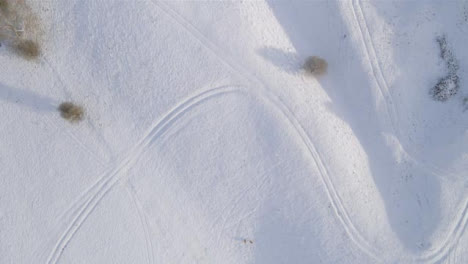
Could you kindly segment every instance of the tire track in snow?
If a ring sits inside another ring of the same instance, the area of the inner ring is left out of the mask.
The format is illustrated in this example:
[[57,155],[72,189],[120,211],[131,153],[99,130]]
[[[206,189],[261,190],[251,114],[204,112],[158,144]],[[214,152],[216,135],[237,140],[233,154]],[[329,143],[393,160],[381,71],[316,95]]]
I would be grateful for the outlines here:
[[151,0],[152,3],[171,18],[204,46],[208,50],[229,68],[236,73],[260,87],[263,92],[268,95],[270,100],[275,101],[283,107],[277,106],[290,121],[309,151],[319,169],[322,181],[324,183],[327,194],[337,217],[342,224],[349,238],[364,252],[376,260],[381,261],[376,251],[356,228],[352,222],[343,204],[329,175],[328,170],[322,161],[321,157],[312,143],[309,137],[294,115],[279,98],[275,96],[260,79],[254,75],[250,74],[244,67],[236,65],[236,63],[221,55],[222,53],[219,48],[208,39],[192,24],[168,5],[162,1]]
[[[383,96],[387,114],[391,120],[394,133],[400,138],[401,132],[398,128],[399,121],[397,116],[398,112],[388,88],[388,85],[376,54],[375,48],[366,19],[359,0],[351,0],[351,8],[359,29],[361,37],[368,59],[370,63],[375,81],[380,92]],[[440,247],[430,254],[414,259],[415,261],[437,262],[449,254],[456,245],[460,238],[463,234],[468,221],[468,199],[465,199],[464,205],[461,210],[461,213],[452,230]],[[415,159],[411,153],[401,146],[409,158],[422,169],[427,172],[443,178],[444,171],[435,166],[421,162]],[[431,170],[427,169],[428,166]]]

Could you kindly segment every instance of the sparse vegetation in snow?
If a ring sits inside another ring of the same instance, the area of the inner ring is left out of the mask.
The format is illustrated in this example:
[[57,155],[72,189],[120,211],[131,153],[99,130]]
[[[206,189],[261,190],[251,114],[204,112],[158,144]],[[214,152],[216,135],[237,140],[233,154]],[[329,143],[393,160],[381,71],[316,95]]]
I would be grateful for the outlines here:
[[431,93],[434,99],[438,101],[445,101],[447,100],[457,93],[459,89],[459,78],[457,75],[453,74],[449,74],[449,75],[439,79],[438,83],[432,88]]
[[37,40],[37,37],[39,25],[37,17],[32,12],[24,0],[0,0],[0,44],[4,44],[15,53],[28,60],[31,60],[39,57],[41,53],[40,45]]
[[71,102],[64,102],[58,107],[61,117],[73,123],[79,122],[79,121],[83,120],[84,116],[84,110],[82,107]]
[[459,67],[458,62],[455,57],[451,49],[449,49],[446,38],[446,36],[441,36],[436,39],[439,45],[440,51],[440,57],[445,61],[448,73],[445,77],[440,78],[437,84],[430,91],[433,98],[438,101],[446,101],[458,92],[460,87],[459,81],[459,77],[457,74]]
[[303,67],[307,74],[317,77],[324,75],[327,72],[328,64],[324,59],[317,56],[312,56],[307,58],[303,66]]
[[12,47],[16,53],[20,55],[26,59],[32,59],[37,58],[40,54],[40,50],[39,46],[36,42],[29,40],[22,40],[15,42],[13,46]]

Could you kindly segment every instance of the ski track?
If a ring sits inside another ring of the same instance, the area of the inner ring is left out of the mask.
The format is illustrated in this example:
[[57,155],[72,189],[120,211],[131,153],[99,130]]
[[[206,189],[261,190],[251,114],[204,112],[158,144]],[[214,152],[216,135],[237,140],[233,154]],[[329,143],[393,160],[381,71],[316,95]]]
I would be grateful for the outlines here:
[[50,118],[51,117],[46,116],[47,121],[52,125],[55,129],[65,131],[66,134],[75,142],[77,146],[85,152],[91,157],[98,163],[102,166],[105,166],[105,164],[99,156],[92,151],[80,140],[71,132],[67,129],[68,128],[63,129],[54,121]]
[[465,198],[465,204],[464,209],[461,210],[461,213],[458,219],[460,219],[456,223],[448,237],[444,241],[441,246],[437,249],[433,253],[426,256],[422,256],[414,259],[417,261],[435,263],[440,261],[448,256],[456,246],[461,237],[464,233],[468,219],[468,202]]
[[[399,121],[397,116],[398,112],[393,102],[392,97],[389,91],[387,82],[383,74],[382,68],[376,54],[375,47],[368,27],[368,23],[366,19],[359,0],[351,0],[351,5],[354,17],[358,25],[361,37],[366,54],[371,66],[374,79],[380,92],[383,96],[387,114],[391,120],[393,129],[400,140],[401,138],[401,132],[398,128]],[[417,261],[432,262],[432,263],[437,262],[449,254],[464,233],[468,219],[468,199],[465,198],[465,206],[461,208],[461,213],[453,229],[440,247],[436,251],[431,254],[413,259]],[[437,167],[417,160],[402,146],[404,150],[412,161],[422,169],[427,172],[440,177],[445,178],[442,174],[449,174],[453,176],[453,174],[445,172]]]
[[[351,8],[358,27],[363,45],[372,70],[373,76],[378,88],[379,92],[382,96],[386,111],[386,113],[390,120],[392,125],[392,129],[399,141],[404,140],[403,133],[399,127],[400,122],[398,117],[400,116],[398,108],[394,102],[393,97],[390,92],[388,84],[383,73],[380,61],[378,59],[374,43],[370,33],[366,17],[360,4],[361,0],[351,0]],[[409,159],[422,169],[431,174],[436,175],[442,178],[446,176],[457,177],[457,175],[426,162],[417,160],[413,150],[410,149],[410,144],[408,143],[405,145],[401,144],[402,148],[407,155]]]
[[[64,129],[65,133],[76,143],[76,145],[91,157],[99,164],[105,168],[107,163],[100,157],[89,148],[80,140],[78,138],[75,134],[69,131],[69,129]],[[66,86],[61,77],[61,76],[56,69],[45,56],[42,59],[43,63],[49,67],[53,74],[62,86],[63,90],[67,97],[71,97]],[[46,117],[47,121],[57,130],[61,130],[61,129],[58,123],[47,116]],[[60,217],[60,218],[64,216],[73,209],[76,204],[80,202],[80,200],[75,200],[72,204]],[[94,185],[86,191],[85,194],[89,193],[95,185]],[[85,195],[80,195],[81,198]]]
[[[262,93],[258,94],[254,93],[250,90],[240,86],[223,86],[208,90],[192,97],[180,104],[163,117],[150,131],[122,161],[117,167],[104,174],[93,189],[97,189],[77,211],[77,215],[72,220],[70,224],[60,237],[48,259],[47,263],[57,263],[65,248],[79,229],[99,203],[112,188],[119,182],[143,154],[148,147],[153,143],[177,120],[192,108],[199,105],[207,100],[220,95],[225,95],[229,93],[234,93],[251,94],[268,104],[274,106],[288,122],[302,141],[306,150],[310,153],[320,173],[321,179],[325,183],[327,194],[332,202],[332,204],[339,219],[344,222],[343,226],[346,231],[356,235],[350,237],[352,240],[359,236],[353,226],[349,224],[350,220],[346,213],[334,187],[327,175],[327,170],[319,158],[318,154],[314,147],[303,130],[295,119],[291,119],[290,113],[285,111],[285,106],[276,101],[271,100],[270,96]],[[359,240],[354,242],[361,247],[366,240]],[[372,256],[373,252],[369,251],[367,253]],[[367,248],[362,248],[362,250],[367,250]]]
[[[91,156],[94,160],[100,164],[100,165],[105,166],[105,162],[96,154],[92,151],[80,140],[73,133],[68,130],[70,129],[64,129],[65,133],[84,151]],[[43,57],[42,59],[44,63],[45,64],[50,68],[52,72],[55,76],[62,86],[66,95],[66,96],[70,98],[71,96],[68,92],[66,87],[67,87],[63,81],[60,75],[57,71],[48,60],[47,58]],[[50,124],[52,124],[57,130],[61,128],[60,127],[57,123],[47,116],[46,117]]]
[[[74,9],[76,8],[77,4],[80,1],[74,1],[73,4],[71,4],[67,11],[63,12],[61,16],[52,23],[50,25],[50,32],[56,32],[57,23],[58,24],[62,22],[67,18],[68,18]],[[81,0],[83,1],[85,0]]]
[[[224,217],[225,213],[229,206],[229,204],[227,204],[223,206],[223,207],[220,211],[221,213],[217,216],[213,222],[213,224],[212,228],[220,221],[225,218]],[[264,177],[267,173],[268,172],[274,168],[275,168],[279,165],[274,165],[276,166],[271,167],[267,170],[261,175],[258,178],[263,177],[263,180],[259,187],[256,188],[259,189],[265,184],[268,177]],[[231,200],[237,201],[235,203],[241,202],[240,201],[245,194],[253,188],[253,186],[249,186],[244,192],[239,195],[235,196],[237,197]],[[262,163],[258,162],[255,167],[255,171],[256,170],[260,167],[260,164]]]
[[96,184],[90,189],[96,189],[90,197],[77,210],[77,215],[72,220],[68,227],[59,239],[48,259],[47,263],[57,263],[64,249],[77,231],[103,198],[118,182],[144,152],[149,145],[162,135],[173,122],[193,107],[198,105],[202,102],[216,96],[224,94],[231,93],[237,91],[229,86],[222,86],[207,91],[190,98],[165,115],[155,126],[151,128],[149,132],[133,149],[117,166],[102,175]]
[[127,182],[126,187],[127,190],[137,210],[138,214],[143,230],[144,233],[147,250],[147,259],[149,264],[150,264],[154,263],[154,259],[153,248],[148,221],[146,217],[142,206],[137,196],[136,192],[134,188],[131,184]]
[[[205,48],[216,56],[224,64],[236,73],[259,86],[260,94],[266,102],[272,104],[283,115],[299,137],[311,156],[319,172],[327,194],[337,217],[351,240],[365,253],[378,261],[383,261],[378,257],[378,253],[354,226],[329,175],[328,170],[306,132],[292,113],[280,99],[272,94],[262,81],[250,74],[242,67],[237,65],[223,56],[219,49],[207,39],[189,22],[165,3],[152,1],[150,2],[181,26]],[[160,135],[169,128],[171,124],[190,109],[214,96],[232,92],[253,92],[239,86],[223,86],[206,91],[192,97],[177,106],[158,122],[124,159],[113,169],[108,170],[82,197],[83,203],[75,210],[77,214],[60,238],[49,256],[47,263],[57,263],[64,249],[84,222],[103,198],[117,183],[145,151],[149,145],[158,139]],[[372,60],[368,50],[369,45],[365,43],[364,33],[356,13],[357,8],[363,17],[359,4],[356,0],[356,8],[352,5],[353,14],[358,24],[362,38],[378,88],[384,99],[386,112],[390,119],[392,127],[396,132],[395,109],[390,111],[387,100],[391,100],[391,96],[388,92],[388,88],[382,89],[382,83],[386,84],[378,62]],[[468,201],[455,227],[442,247],[433,254],[417,260],[422,261],[436,261],[448,253],[463,233],[468,219]],[[381,73],[376,73],[376,67]],[[370,36],[366,25],[368,37]],[[395,106],[391,102],[392,109]],[[375,49],[373,55],[375,59]]]
[[[361,250],[376,260],[380,260],[373,248],[368,243],[354,226],[328,174],[328,170],[322,161],[321,157],[305,131],[292,113],[280,99],[272,94],[266,87],[266,85],[256,77],[247,73],[242,67],[239,67],[222,56],[216,46],[207,39],[190,23],[164,3],[150,1],[157,7],[181,26],[204,47],[218,58],[223,63],[236,73],[259,86],[264,98],[275,106],[288,121],[301,140],[311,156],[318,169],[328,197],[334,209],[335,213],[349,237]],[[103,180],[103,184],[97,183],[99,186],[95,194],[78,210],[78,215],[74,218],[69,226],[62,235],[53,250],[49,258],[47,263],[56,263],[60,257],[64,249],[76,232],[106,193],[115,185],[119,174],[126,170],[134,160],[126,157],[117,168],[102,176]],[[182,107],[189,102],[194,100],[206,93],[205,92],[197,96],[193,97],[173,110],[151,130],[156,132],[158,127],[165,123],[165,119],[171,119],[173,115],[177,115],[178,108]],[[152,133],[150,133],[137,145],[146,146],[150,143],[146,142]],[[135,154],[130,154],[130,157],[135,157]],[[136,147],[141,150],[142,147]]]
[[[232,219],[231,215],[232,216],[234,211],[238,206],[240,202],[245,196],[245,195],[255,187],[258,190],[265,185],[268,179],[269,178],[265,176],[266,174],[266,173],[260,176],[263,177],[263,178],[260,184],[261,185],[255,185],[253,184],[247,188],[231,201],[235,201],[230,205],[230,208],[227,212],[227,205],[221,210],[222,214],[219,214],[225,216],[223,220],[222,221],[221,228],[216,241],[217,245],[221,239],[221,237],[226,229],[226,226],[228,219]],[[221,217],[220,218],[219,216],[217,220],[213,222],[213,226],[219,221]],[[244,216],[240,217],[241,220],[246,218],[245,214]],[[278,166],[273,166],[276,167]]]
[[[98,163],[104,168],[106,168],[108,163],[84,144],[75,134],[69,131],[69,129],[64,129],[65,132],[77,145],[80,148],[84,151]],[[64,82],[60,74],[57,70],[48,59],[47,57],[40,58],[44,64],[48,66],[52,73],[61,85],[66,97],[71,98],[71,95],[68,90],[67,86]],[[63,213],[61,214],[60,218],[64,216],[74,208],[77,203],[78,203],[85,198],[83,198],[73,202],[71,206]],[[60,129],[59,123],[58,125],[57,122],[46,116],[47,121],[58,130]],[[108,142],[104,138],[101,134],[97,133],[97,130],[92,123],[88,119],[88,124],[95,130],[98,135],[98,137],[106,143]],[[80,197],[86,196],[99,182],[99,180],[96,184],[91,187],[82,195]],[[108,144],[106,144],[107,148],[109,152],[110,157],[114,156],[110,148]],[[75,3],[71,9],[72,9],[77,4]],[[67,13],[71,11],[70,9]],[[64,15],[63,19],[66,17]]]
[[337,194],[337,192],[328,174],[328,170],[322,161],[321,157],[305,131],[292,113],[281,100],[278,96],[277,98],[258,77],[249,73],[244,67],[236,65],[236,63],[229,61],[226,57],[221,55],[222,53],[219,48],[208,39],[193,25],[168,5],[162,1],[157,1],[151,0],[150,2],[154,4],[160,10],[165,13],[197,40],[208,50],[214,54],[217,58],[236,73],[260,87],[263,92],[272,102],[276,102],[276,106],[286,117],[300,136],[313,158],[321,174],[321,178],[333,207],[338,218],[347,232],[350,239],[364,252],[376,260],[380,260],[375,251],[363,237],[362,235],[355,227],[346,211],[344,206]]
[[[89,148],[73,133],[68,130],[70,129],[65,129],[65,132],[78,146],[80,148],[92,157],[94,161],[98,163],[104,168],[108,167],[108,162],[95,153]],[[67,97],[71,98],[71,95],[68,90],[67,86],[64,82],[60,74],[57,70],[47,58],[43,57],[42,59],[43,63],[47,65],[55,76],[58,81],[62,87],[64,92]],[[68,214],[75,206],[81,202],[86,202],[86,197],[95,187],[99,185],[102,179],[96,183],[85,191],[82,195],[79,196],[80,198],[74,201],[72,204],[59,218],[61,218]],[[95,130],[96,134],[106,145],[107,150],[111,158],[114,156],[110,146],[103,136],[97,130],[92,122],[88,119],[88,125]],[[60,129],[59,125],[55,121],[48,117],[47,119],[56,129]]]
[[[100,177],[98,181],[88,188],[76,199],[72,202],[72,204],[57,218],[61,219],[65,217],[70,214],[71,215],[75,215],[75,214],[82,205],[88,202],[90,198],[93,194],[95,189],[99,189],[105,179],[104,177]],[[111,168],[104,170],[107,171],[111,170]],[[105,174],[100,174],[103,175]]]
[[366,56],[370,64],[374,80],[377,85],[378,90],[382,97],[384,103],[385,111],[390,120],[392,130],[399,136],[398,123],[395,107],[393,103],[392,97],[389,91],[387,83],[384,77],[381,69],[380,64],[377,58],[374,45],[371,37],[369,31],[364,15],[361,8],[359,4],[359,0],[351,0],[351,9],[354,17],[358,26],[359,31],[361,38],[360,38],[366,54]]

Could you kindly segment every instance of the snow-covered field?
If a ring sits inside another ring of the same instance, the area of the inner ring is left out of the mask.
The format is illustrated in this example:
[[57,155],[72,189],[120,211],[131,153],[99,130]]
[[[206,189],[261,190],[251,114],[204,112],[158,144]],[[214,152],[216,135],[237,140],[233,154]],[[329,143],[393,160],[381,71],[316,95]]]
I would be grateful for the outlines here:
[[[11,26],[0,19],[0,259],[0,263],[326,263],[468,263],[468,89],[468,1],[334,0],[327,1],[279,0],[240,1],[74,0],[26,1],[30,11],[15,16]],[[41,56],[28,60],[14,52],[14,36],[2,37],[2,31],[10,34],[13,29],[40,44]],[[84,121],[74,124],[62,119],[56,107],[66,100],[82,105],[86,112]],[[304,60],[313,54],[328,60],[328,74],[317,78],[306,74],[302,68]],[[0,0],[0,13],[4,4],[22,0]],[[32,21],[24,14],[36,14]]]

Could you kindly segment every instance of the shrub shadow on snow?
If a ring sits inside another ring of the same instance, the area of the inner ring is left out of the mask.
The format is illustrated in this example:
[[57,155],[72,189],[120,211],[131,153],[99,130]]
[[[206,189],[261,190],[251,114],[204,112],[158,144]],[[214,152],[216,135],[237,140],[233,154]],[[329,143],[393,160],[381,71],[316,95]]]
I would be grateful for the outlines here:
[[272,47],[264,47],[257,50],[258,54],[271,63],[282,70],[290,74],[303,74],[314,77],[320,77],[326,74],[327,68],[327,62],[323,59],[317,56],[311,56],[304,58],[295,52],[288,51],[284,51],[280,49]]
[[256,52],[265,59],[270,62],[277,67],[291,74],[295,74],[300,72],[302,68],[300,64],[300,60],[295,52],[290,52],[284,51],[280,49],[272,47],[263,47]]
[[[298,1],[291,4],[282,4],[276,1],[268,1],[269,6],[286,33],[297,52],[297,57],[302,59],[315,54],[326,57],[330,65],[334,66],[332,71],[319,81],[331,101],[328,106],[331,112],[348,124],[367,155],[372,178],[383,202],[390,227],[397,236],[401,244],[410,252],[418,253],[433,247],[430,240],[440,221],[440,184],[438,178],[419,171],[411,162],[399,162],[395,159],[394,150],[389,144],[386,135],[394,135],[388,127],[382,125],[381,116],[375,109],[379,107],[373,96],[373,88],[361,63],[361,59],[354,54],[361,54],[348,42],[353,40],[342,36],[350,35],[346,23],[340,15],[338,4],[331,2],[302,2]],[[281,61],[282,56],[271,56],[267,57],[277,65],[288,65]],[[355,226],[360,230],[365,230],[366,226]],[[386,244],[375,245],[385,249]],[[329,14],[323,14],[323,10],[328,10]],[[290,71],[289,67],[285,67],[285,71]]]
[[57,103],[52,99],[48,97],[43,96],[27,90],[16,88],[11,87],[4,84],[0,83],[0,100],[2,100],[9,103],[13,103],[18,105],[23,106],[37,112],[52,112],[56,111],[56,107]]

